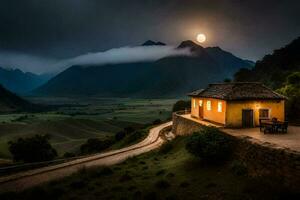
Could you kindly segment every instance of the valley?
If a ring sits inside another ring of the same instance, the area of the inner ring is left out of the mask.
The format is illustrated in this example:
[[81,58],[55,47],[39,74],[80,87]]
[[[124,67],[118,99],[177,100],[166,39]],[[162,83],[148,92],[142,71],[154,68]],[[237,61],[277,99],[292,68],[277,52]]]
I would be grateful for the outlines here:
[[98,139],[114,138],[115,134],[127,127],[132,127],[138,129],[150,125],[153,121],[158,119],[163,120],[170,119],[172,107],[177,99],[140,99],[118,98],[82,97],[73,98],[69,97],[31,97],[26,99],[34,103],[53,105],[58,105],[56,110],[47,112],[8,114],[0,115],[0,158],[11,158],[8,148],[7,141],[15,140],[21,137],[27,137],[39,134],[47,134],[51,137],[50,142],[58,152],[59,156],[63,156],[67,152],[77,153],[80,149],[80,146],[89,138],[100,138]]

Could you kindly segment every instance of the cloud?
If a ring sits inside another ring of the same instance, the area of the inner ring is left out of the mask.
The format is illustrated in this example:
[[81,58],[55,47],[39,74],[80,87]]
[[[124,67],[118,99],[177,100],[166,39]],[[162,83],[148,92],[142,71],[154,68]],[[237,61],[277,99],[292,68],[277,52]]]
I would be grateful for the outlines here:
[[55,68],[56,64],[59,60],[48,58],[44,58],[25,54],[16,52],[6,51],[0,50],[0,67],[16,69],[16,68],[21,70],[25,72],[33,72],[38,74],[45,73],[50,73],[58,70],[58,68]]
[[100,65],[109,64],[126,63],[135,62],[150,61],[154,61],[164,57],[173,56],[180,56],[178,55],[186,56],[191,55],[190,49],[177,49],[172,46],[138,46],[136,47],[124,47],[111,49],[107,51],[102,52],[90,53],[73,58],[63,61],[64,66],[79,65]]
[[98,65],[111,64],[124,63],[150,61],[154,61],[164,57],[172,56],[187,55],[185,56],[191,55],[190,49],[177,49],[172,46],[138,46],[136,47],[126,47],[116,48],[101,52],[90,53],[67,59],[60,60],[49,58],[39,57],[20,53],[4,51],[0,51],[0,67],[11,68],[16,68],[20,69],[25,72],[42,73],[48,73],[59,72],[73,65],[78,65],[87,66]]

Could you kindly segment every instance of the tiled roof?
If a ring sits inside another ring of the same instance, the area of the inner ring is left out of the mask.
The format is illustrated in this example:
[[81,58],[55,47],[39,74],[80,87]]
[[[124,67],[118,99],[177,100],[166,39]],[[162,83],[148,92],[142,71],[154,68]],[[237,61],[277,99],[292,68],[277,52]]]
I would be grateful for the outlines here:
[[226,100],[244,100],[267,99],[278,99],[276,100],[286,99],[286,97],[277,93],[269,88],[265,86],[261,83],[255,82],[234,82],[232,83],[222,83],[210,84],[206,89],[202,90],[198,90],[189,94],[189,96],[198,97],[210,98],[214,98]]

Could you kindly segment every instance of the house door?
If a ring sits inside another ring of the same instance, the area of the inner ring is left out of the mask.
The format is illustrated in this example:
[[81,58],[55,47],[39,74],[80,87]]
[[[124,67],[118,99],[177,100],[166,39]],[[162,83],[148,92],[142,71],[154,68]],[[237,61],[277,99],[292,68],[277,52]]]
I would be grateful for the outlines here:
[[199,118],[203,118],[203,106],[199,106]]
[[244,128],[248,128],[253,127],[253,110],[249,109],[246,109],[242,110],[242,125]]

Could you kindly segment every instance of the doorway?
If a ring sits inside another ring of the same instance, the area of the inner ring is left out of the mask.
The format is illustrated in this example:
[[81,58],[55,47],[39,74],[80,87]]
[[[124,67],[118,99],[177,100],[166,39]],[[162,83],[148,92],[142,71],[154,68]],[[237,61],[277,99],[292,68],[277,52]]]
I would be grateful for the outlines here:
[[251,109],[243,109],[242,112],[242,127],[245,128],[249,128],[253,127],[253,110]]
[[199,104],[199,118],[202,119],[203,119],[203,106],[202,105],[200,106]]

